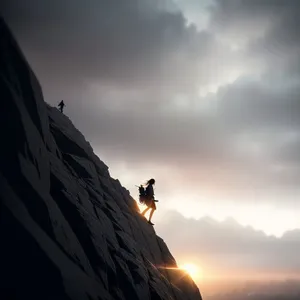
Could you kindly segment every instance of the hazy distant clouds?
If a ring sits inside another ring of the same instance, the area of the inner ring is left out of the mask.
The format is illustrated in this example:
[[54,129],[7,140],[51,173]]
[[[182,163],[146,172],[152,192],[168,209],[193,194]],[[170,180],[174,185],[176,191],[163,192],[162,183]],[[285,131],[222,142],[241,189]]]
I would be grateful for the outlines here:
[[197,259],[198,265],[203,267],[205,276],[220,276],[229,279],[227,276],[248,276],[248,279],[254,279],[253,275],[267,279],[266,274],[271,274],[269,279],[274,279],[276,275],[281,274],[282,278],[296,275],[299,276],[300,264],[298,252],[300,245],[300,230],[296,230],[287,232],[280,238],[276,238],[272,236],[266,236],[263,232],[254,230],[250,227],[243,227],[231,219],[222,222],[218,222],[208,217],[197,220],[183,218],[179,213],[171,212],[165,216],[165,221],[156,225],[172,251],[178,259]]

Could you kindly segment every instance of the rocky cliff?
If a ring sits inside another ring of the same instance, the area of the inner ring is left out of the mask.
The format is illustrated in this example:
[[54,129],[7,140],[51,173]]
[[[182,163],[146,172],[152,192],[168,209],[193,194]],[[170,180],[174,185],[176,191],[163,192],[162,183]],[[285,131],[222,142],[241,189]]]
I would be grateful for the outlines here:
[[0,299],[76,299],[80,300],[145,299],[175,299],[195,300],[201,299],[198,289],[189,276],[179,270],[164,268],[169,267],[176,268],[176,263],[163,240],[155,234],[154,230],[139,213],[136,203],[119,181],[110,177],[107,166],[94,154],[90,145],[67,117],[44,102],[41,89],[37,80],[4,22],[0,18],[0,97],[1,101],[0,122],[1,145],[0,152]]

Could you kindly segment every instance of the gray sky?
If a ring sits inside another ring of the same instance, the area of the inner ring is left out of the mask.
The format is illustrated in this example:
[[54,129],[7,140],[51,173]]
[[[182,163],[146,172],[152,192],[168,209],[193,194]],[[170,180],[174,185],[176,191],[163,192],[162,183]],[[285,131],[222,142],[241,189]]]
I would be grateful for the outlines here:
[[[135,185],[153,177],[157,180],[156,195],[160,201],[155,223],[161,223],[171,208],[187,217],[199,218],[207,215],[219,221],[231,216],[243,225],[250,225],[269,234],[282,235],[285,231],[300,228],[300,97],[300,41],[298,33],[300,22],[300,2],[296,0],[205,0],[129,0],[125,1],[107,0],[98,1],[58,0],[50,1],[28,0],[2,0],[0,10],[15,34],[24,52],[42,84],[46,101],[54,106],[63,98],[67,104],[66,113],[91,143],[98,155],[110,168],[112,176],[117,177],[136,196]],[[173,225],[165,222],[157,230],[166,235],[173,230]]]

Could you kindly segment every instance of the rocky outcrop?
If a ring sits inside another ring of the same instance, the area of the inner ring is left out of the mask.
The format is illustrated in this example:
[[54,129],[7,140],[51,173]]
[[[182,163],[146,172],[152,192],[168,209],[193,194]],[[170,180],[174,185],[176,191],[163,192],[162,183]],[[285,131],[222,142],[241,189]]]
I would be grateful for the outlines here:
[[[154,230],[139,213],[136,203],[119,181],[110,177],[107,166],[94,154],[90,145],[67,117],[54,108],[47,106],[43,99],[42,92],[39,84],[4,22],[0,19],[0,96],[1,100],[0,121],[1,146],[0,155],[0,272],[0,299],[76,299],[80,300],[145,299],[173,299],[196,300],[201,299],[198,289],[189,276],[176,268],[176,263],[163,240],[155,234]],[[175,269],[164,269],[169,266]]]

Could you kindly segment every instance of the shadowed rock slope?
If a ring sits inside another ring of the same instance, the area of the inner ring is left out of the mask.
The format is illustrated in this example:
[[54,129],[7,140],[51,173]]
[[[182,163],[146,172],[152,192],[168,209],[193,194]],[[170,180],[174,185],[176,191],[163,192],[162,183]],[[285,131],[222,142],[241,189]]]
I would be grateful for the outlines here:
[[90,145],[67,117],[44,102],[40,86],[14,39],[0,18],[0,97],[1,101],[0,120],[1,148],[0,156],[0,299],[72,299],[85,300],[140,299],[147,300],[172,299],[197,300],[201,299],[198,289],[192,280],[180,270],[164,270],[163,267],[176,267],[176,263],[163,240],[155,234],[154,230],[139,213],[136,203],[119,181],[110,177],[107,166],[94,154]]

